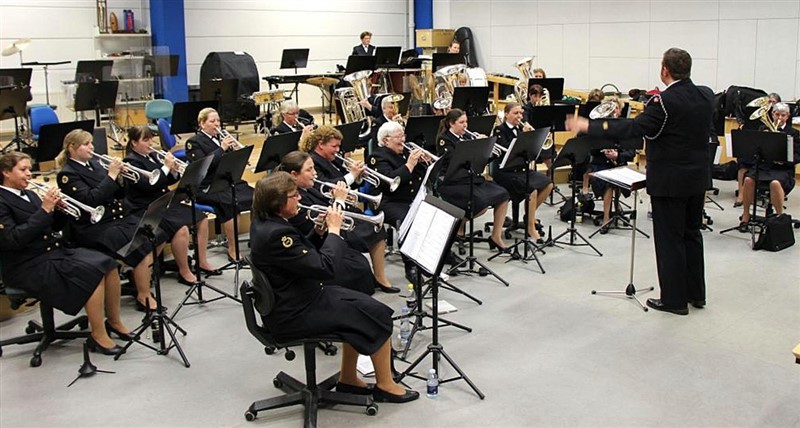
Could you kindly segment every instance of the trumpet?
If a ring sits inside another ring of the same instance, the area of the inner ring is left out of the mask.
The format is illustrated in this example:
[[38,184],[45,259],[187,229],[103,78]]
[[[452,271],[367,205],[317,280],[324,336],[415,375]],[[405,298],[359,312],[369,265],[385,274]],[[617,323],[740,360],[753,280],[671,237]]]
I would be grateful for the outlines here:
[[[63,194],[60,195],[61,204],[56,205],[58,209],[76,219],[81,219],[82,211],[90,214],[90,221],[94,224],[101,220],[105,212],[104,206],[92,207],[82,203],[73,198]],[[43,198],[44,194],[51,189],[50,187],[33,181],[28,181],[27,184],[32,186],[39,195]]]
[[[141,177],[143,176],[147,178],[150,185],[155,185],[160,178],[160,170],[149,171],[133,166],[128,163],[122,162],[123,168],[120,175],[127,179],[136,182],[140,181]],[[103,167],[108,171],[108,165],[116,158],[106,155],[101,155],[91,152],[92,156],[99,158]]]
[[[187,166],[187,162],[182,161],[179,159],[175,158],[175,163],[177,167],[177,170],[179,174],[183,175]],[[168,152],[161,150],[154,149],[153,151],[158,157],[162,164],[165,163],[166,155],[167,157]]]
[[[359,201],[360,198],[367,200],[373,208],[377,208],[380,204],[382,197],[381,193],[376,196],[363,193],[351,189],[347,189],[347,196],[345,200],[346,203],[352,206],[356,205]],[[324,196],[332,200],[334,199],[333,190],[336,186],[335,184],[318,180],[316,178],[312,181],[320,186],[320,190]],[[329,190],[325,190],[327,187]]]
[[[366,166],[362,178],[374,187],[379,187],[382,181],[388,184],[390,192],[394,192],[399,186],[401,181],[400,177],[396,177],[393,179],[382,174],[367,167]],[[346,158],[339,154],[336,154],[336,158],[342,161],[345,167],[349,169],[354,166],[354,161],[352,159]]]
[[[384,217],[383,211],[376,215],[372,216],[344,211],[343,216],[342,230],[349,231],[354,230],[356,220],[370,223],[374,225],[374,229],[377,233],[383,227]],[[307,210],[307,217],[314,222],[314,224],[320,227],[324,225],[324,217],[327,213],[329,207],[321,205],[315,205],[307,206],[302,204],[298,204],[299,208]]]
[[307,119],[303,117],[298,115],[297,120],[298,123],[304,127],[308,125],[312,125],[312,129],[315,130],[318,128],[318,124],[314,123],[312,124],[310,119]]
[[413,142],[404,142],[403,144],[406,149],[410,151],[417,150],[421,150],[424,156],[430,159],[434,162],[436,162],[441,158],[435,155]]
[[243,149],[244,145],[231,135],[228,131],[223,128],[217,127],[218,134],[220,135],[222,139],[227,139],[225,138],[231,137],[232,138],[235,145],[235,150]]

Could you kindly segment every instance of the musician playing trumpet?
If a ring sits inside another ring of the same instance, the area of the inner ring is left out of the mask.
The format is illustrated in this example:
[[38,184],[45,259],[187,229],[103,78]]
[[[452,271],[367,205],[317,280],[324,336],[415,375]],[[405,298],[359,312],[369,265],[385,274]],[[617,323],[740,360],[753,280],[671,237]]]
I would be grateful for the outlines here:
[[300,110],[295,101],[291,100],[287,100],[282,103],[279,111],[280,115],[275,115],[274,127],[269,131],[273,135],[302,131],[304,136],[314,129],[313,119],[308,119],[302,118]]
[[[389,122],[402,122],[403,120],[402,115],[398,114],[396,103],[392,101],[391,96],[384,96],[381,100],[381,108],[382,114],[373,121],[371,132],[371,147],[369,151],[370,154],[380,144],[380,140],[378,137],[378,132],[382,125]],[[369,154],[365,154],[365,158],[369,158]]]
[[[162,162],[153,149],[153,134],[147,126],[135,126],[128,129],[128,140],[126,162],[149,172],[160,168],[161,172],[159,181],[152,186],[144,180],[126,185],[125,207],[128,212],[139,216],[144,215],[148,205],[169,191],[168,187],[178,182],[181,176],[176,158],[168,151]],[[192,224],[193,215],[191,206],[180,203],[176,200],[170,206],[164,215],[158,229],[171,242],[171,248],[179,272],[178,282],[185,285],[191,285],[197,279],[191,269],[188,259],[189,245],[191,238],[188,225]],[[196,254],[200,262],[200,269],[208,275],[221,275],[222,272],[212,267],[207,260],[207,247],[209,231],[207,218],[200,210],[196,210],[198,246]]]
[[239,147],[239,143],[229,134],[224,136],[220,134],[220,119],[216,110],[212,108],[203,108],[198,115],[199,132],[190,138],[186,144],[187,155],[190,161],[197,161],[208,155],[213,155],[213,159],[201,184],[201,189],[206,189],[197,196],[197,202],[212,206],[215,210],[215,214],[222,224],[227,240],[229,261],[235,261],[235,247],[236,237],[234,233],[233,217],[241,211],[249,210],[252,204],[253,190],[246,182],[237,179],[236,186],[237,207],[232,205],[232,192],[229,187],[224,190],[213,193],[206,193],[212,183],[222,155]]

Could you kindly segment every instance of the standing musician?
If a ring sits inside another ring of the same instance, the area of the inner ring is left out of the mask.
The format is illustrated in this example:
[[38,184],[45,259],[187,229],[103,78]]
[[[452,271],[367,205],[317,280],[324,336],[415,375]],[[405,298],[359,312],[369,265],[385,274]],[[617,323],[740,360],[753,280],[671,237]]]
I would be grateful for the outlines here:
[[361,44],[354,47],[353,48],[351,55],[362,56],[371,56],[375,55],[375,46],[370,44],[372,35],[372,33],[368,31],[363,31],[360,35]]
[[[547,105],[546,99],[544,98],[545,90],[541,85],[535,84],[529,88],[528,93],[529,101],[523,108],[523,117],[525,122],[529,123],[533,122],[535,107],[540,106]],[[543,149],[535,161],[544,163],[549,169],[552,164],[552,160],[556,155],[555,143],[548,149]],[[543,72],[541,69],[535,69]]]
[[[382,197],[379,209],[383,212],[385,222],[399,229],[399,224],[404,220],[417,193],[420,189],[426,170],[425,164],[432,161],[425,154],[424,150],[418,149],[411,150],[405,155],[405,139],[404,128],[399,123],[390,121],[381,126],[376,135],[380,146],[372,153],[369,163],[374,170],[390,178],[400,177],[400,184],[394,192],[390,192],[388,184],[381,182]],[[417,282],[414,264],[403,255],[406,278],[411,282]]]
[[144,311],[149,301],[150,310],[156,308],[155,298],[150,294],[152,257],[150,244],[144,244],[123,258],[116,252],[132,241],[141,216],[126,214],[122,201],[125,195],[120,176],[124,166],[118,158],[107,165],[107,171],[93,155],[92,134],[80,129],[69,131],[64,140],[63,148],[56,159],[56,165],[61,168],[57,178],[59,187],[64,194],[91,207],[104,206],[105,210],[104,216],[96,223],[91,223],[88,215],[82,215],[78,220],[70,219],[72,238],[78,246],[94,249],[133,267],[133,278],[137,291],[136,304],[137,310]]
[[[350,289],[372,295],[377,287],[381,286],[373,274],[372,269],[360,250],[356,249],[349,245],[353,241],[346,238],[348,232],[343,231],[342,235],[348,244],[340,259],[342,262],[335,265],[335,278],[323,284],[337,284]],[[313,186],[316,175],[313,161],[308,153],[300,151],[293,151],[283,157],[279,170],[289,173],[295,182],[302,199],[304,205],[318,205],[327,206],[331,204],[331,199],[325,196]],[[308,212],[301,208],[297,215],[288,219],[291,224],[307,237],[319,235],[325,237],[308,216]],[[344,201],[347,195],[347,189],[343,182],[338,182],[336,190],[332,191],[336,204],[344,207]]]
[[212,206],[223,227],[228,243],[228,259],[233,262],[235,258],[235,248],[236,236],[234,236],[233,217],[241,211],[249,210],[252,204],[253,190],[246,182],[240,180],[236,184],[237,207],[232,206],[232,194],[230,188],[212,194],[206,193],[211,185],[222,155],[226,152],[235,150],[239,144],[230,134],[224,137],[220,134],[220,119],[217,111],[212,108],[204,108],[199,112],[198,117],[199,132],[188,140],[186,144],[187,155],[190,161],[199,160],[210,154],[214,156],[206,175],[201,184],[203,190],[197,197],[197,202]]
[[[795,169],[794,164],[800,163],[800,132],[793,128],[790,122],[790,110],[787,104],[779,102],[772,106],[772,113],[778,132],[792,136],[793,140],[794,162],[774,162],[770,164],[765,163],[759,164],[758,178],[759,182],[768,182],[770,191],[770,201],[775,210],[775,213],[779,215],[783,213],[783,205],[785,196],[791,192],[795,184]],[[743,190],[743,211],[739,231],[744,233],[749,232],[747,224],[750,219],[751,212],[750,207],[754,200],[755,189],[756,185],[755,168],[751,168],[745,176]]]
[[[393,381],[391,365],[392,309],[368,296],[342,287],[321,285],[321,281],[335,280],[335,266],[342,261],[340,256],[347,245],[340,236],[343,215],[337,206],[329,208],[325,221],[328,233],[312,242],[291,225],[287,220],[297,215],[301,195],[288,172],[277,171],[259,180],[256,187],[251,228],[252,249],[251,258],[254,265],[266,275],[273,290],[275,301],[274,309],[266,317],[265,324],[269,326],[272,334],[283,340],[328,334],[339,334],[343,339],[341,370],[336,388],[340,392],[373,396],[376,401],[402,403],[418,399],[419,393],[406,389]],[[377,384],[372,388],[357,376],[356,363],[359,354],[370,355],[375,369]]]
[[122,349],[108,336],[111,331],[124,340],[130,340],[129,331],[120,317],[120,280],[117,270],[117,263],[110,257],[96,251],[84,248],[66,248],[59,232],[65,224],[64,214],[53,212],[63,203],[58,187],[51,187],[40,199],[36,192],[25,190],[31,178],[31,157],[19,152],[11,152],[0,157],[0,242],[3,280],[5,284],[13,285],[29,292],[48,305],[59,309],[70,315],[76,315],[83,306],[86,311],[92,334],[88,340],[89,349],[108,355],[117,355]]
[[643,112],[634,119],[600,120],[590,121],[581,117],[572,117],[567,120],[568,129],[608,138],[624,139],[634,137],[647,138],[647,191],[651,198],[654,242],[661,295],[661,299],[647,299],[647,305],[654,309],[681,315],[688,315],[687,303],[699,309],[705,305],[704,255],[701,231],[702,213],[709,176],[708,146],[709,124],[711,120],[713,94],[699,89],[690,79],[692,59],[688,52],[677,48],[669,48],[663,56],[660,73],[661,81],[668,87],[647,104]]
[[[514,204],[525,199],[526,195],[530,194],[529,204],[526,208],[527,220],[526,225],[529,235],[538,243],[544,243],[542,236],[543,228],[536,218],[536,209],[546,200],[553,188],[552,180],[543,174],[530,170],[527,177],[528,185],[526,189],[525,169],[522,165],[509,169],[500,169],[500,158],[493,160],[494,167],[493,174],[494,181],[508,191]],[[493,131],[498,138],[496,143],[508,148],[511,142],[516,139],[519,133],[534,130],[528,123],[522,121],[523,109],[518,103],[511,102],[506,104],[504,111],[505,121]]]
[[[630,191],[614,186],[609,185],[606,181],[589,176],[590,173],[625,165],[635,157],[635,151],[631,150],[619,150],[615,148],[608,149],[591,150],[590,157],[586,171],[583,175],[582,185],[582,193],[586,196],[589,192],[589,185],[591,184],[594,195],[602,195],[603,201],[603,222],[604,226],[600,229],[600,234],[607,234],[609,230],[608,222],[610,218],[610,212],[614,196],[613,192],[621,192],[626,197],[630,197]],[[615,106],[614,110],[610,117],[613,118],[619,118],[623,107],[623,103],[617,96],[611,96],[607,102],[614,102]]]
[[273,128],[269,131],[273,135],[302,131],[305,132],[310,132],[313,128],[312,121],[304,122],[308,119],[301,118],[300,114],[300,110],[295,101],[291,100],[287,100],[282,103],[280,109],[280,115],[276,115]]
[[[331,126],[323,125],[309,134],[308,138],[300,141],[299,146],[300,150],[310,153],[319,180],[331,183],[345,182],[350,188],[356,188],[366,168],[362,162],[353,161],[348,171],[335,157],[339,152],[343,136],[340,131]],[[369,252],[376,278],[380,284],[380,290],[389,293],[396,293],[400,290],[392,285],[385,274],[385,260],[386,232],[382,229],[377,233],[372,226],[363,222],[355,222],[356,227],[353,232],[346,234],[346,238],[352,246],[362,252]],[[351,207],[350,211],[361,213],[357,208]]]
[[[448,181],[444,181],[439,184],[438,191],[444,200],[466,211],[469,202],[470,180],[473,184],[473,196],[471,205],[473,218],[480,217],[491,205],[493,209],[493,226],[489,243],[490,249],[496,249],[504,253],[507,249],[502,237],[502,230],[510,196],[508,192],[498,184],[485,180],[481,171],[475,171],[471,177],[466,169],[462,169]],[[451,157],[456,145],[463,141],[476,139],[475,135],[467,131],[467,116],[465,112],[459,109],[453,109],[445,116],[444,123],[445,130],[438,136],[437,154],[440,158],[442,175],[447,171]]]
[[[125,208],[127,212],[139,216],[143,216],[150,203],[169,191],[168,187],[180,181],[180,175],[175,157],[169,152],[162,161],[154,152],[152,146],[153,134],[147,126],[136,126],[128,129],[128,154],[125,159],[128,164],[147,171],[161,170],[159,181],[152,186],[146,179],[126,185]],[[192,224],[193,213],[191,207],[174,200],[163,217],[159,226],[160,232],[170,240],[172,250],[179,272],[178,283],[191,286],[197,279],[189,266],[188,255],[189,245],[191,238],[188,225]],[[221,271],[212,267],[207,260],[207,247],[209,230],[207,217],[200,211],[196,210],[198,246],[196,253],[203,273],[210,276],[222,275]]]

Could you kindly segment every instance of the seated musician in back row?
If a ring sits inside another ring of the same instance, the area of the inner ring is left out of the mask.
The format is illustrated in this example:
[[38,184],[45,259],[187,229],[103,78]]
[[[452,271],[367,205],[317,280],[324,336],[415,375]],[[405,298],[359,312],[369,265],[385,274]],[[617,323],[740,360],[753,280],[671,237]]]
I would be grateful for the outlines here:
[[[535,107],[549,105],[549,101],[545,96],[545,90],[541,85],[535,84],[528,89],[528,103],[523,106],[523,118],[525,122],[530,123],[534,122]],[[543,149],[535,161],[544,163],[549,169],[552,164],[552,160],[556,155],[555,143],[548,149]]]
[[[510,195],[513,204],[524,200],[526,195],[530,194],[530,200],[526,210],[527,221],[525,226],[532,239],[539,243],[544,243],[541,233],[543,228],[536,218],[536,209],[546,200],[553,188],[552,180],[543,174],[530,170],[527,179],[527,189],[524,167],[521,165],[514,168],[500,169],[500,158],[493,160],[493,177],[495,182],[506,189]],[[494,135],[498,137],[497,143],[505,147],[509,147],[511,141],[516,139],[520,133],[534,130],[529,124],[522,122],[523,108],[517,103],[512,102],[505,105],[504,112],[505,121],[494,129]]]
[[228,261],[235,261],[235,247],[236,237],[234,231],[233,219],[239,212],[249,210],[252,204],[253,189],[238,176],[235,184],[237,205],[233,206],[233,199],[230,187],[214,193],[207,193],[214,179],[220,160],[224,153],[236,150],[240,144],[231,135],[223,136],[221,132],[221,124],[219,116],[216,110],[212,108],[204,108],[199,112],[198,117],[199,132],[190,138],[186,144],[187,155],[190,161],[197,161],[211,154],[213,159],[205,176],[201,183],[201,191],[197,198],[198,203],[212,206],[218,219],[222,223],[228,246]]
[[[791,192],[795,185],[795,165],[800,162],[800,132],[793,128],[790,121],[789,105],[779,102],[773,105],[772,113],[778,132],[792,136],[793,142],[794,162],[776,162],[769,164],[762,162],[758,168],[758,183],[769,183],[770,201],[777,215],[783,213],[784,198]],[[743,211],[739,231],[744,232],[749,232],[747,224],[750,220],[751,212],[751,204],[754,203],[756,183],[756,168],[751,168],[745,175],[743,190]]]
[[274,114],[273,126],[270,131],[270,135],[274,135],[302,131],[305,133],[309,132],[314,128],[313,120],[307,119],[301,116],[301,112],[296,102],[292,100],[286,100],[281,104],[278,116]]
[[[343,136],[340,131],[331,126],[323,125],[310,133],[305,139],[300,140],[299,149],[310,154],[319,180],[335,184],[339,182],[344,182],[352,189],[356,189],[362,181],[362,177],[366,169],[363,162],[348,159],[347,168],[337,157],[340,149]],[[380,285],[380,290],[389,293],[396,293],[400,290],[392,285],[385,273],[385,262],[386,232],[382,229],[375,233],[373,226],[364,222],[356,222],[354,231],[346,234],[346,239],[351,246],[361,252],[369,252],[375,276]],[[363,213],[358,208],[350,206],[347,210],[358,213]]]
[[395,102],[393,102],[389,96],[385,96],[380,100],[382,114],[379,115],[373,122],[371,130],[372,149],[370,152],[380,145],[380,141],[377,135],[379,130],[383,124],[394,121],[394,122],[402,121],[402,116],[397,111],[397,106]]

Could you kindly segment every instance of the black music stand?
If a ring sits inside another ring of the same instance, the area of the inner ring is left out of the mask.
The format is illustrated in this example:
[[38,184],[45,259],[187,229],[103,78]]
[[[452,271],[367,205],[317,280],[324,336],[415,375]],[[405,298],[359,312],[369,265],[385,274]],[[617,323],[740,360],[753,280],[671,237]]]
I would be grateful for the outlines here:
[[340,148],[340,152],[347,153],[354,151],[358,145],[360,132],[366,122],[366,120],[359,121],[333,126],[342,133],[343,137]]
[[[526,192],[530,185],[530,163],[537,158],[548,135],[549,130],[545,128],[541,128],[533,131],[520,133],[516,139],[511,142],[499,166],[501,170],[507,168],[512,171],[522,165],[525,176],[525,208],[529,207],[530,203],[530,192]],[[536,253],[544,250],[531,240],[527,224],[525,224],[524,231],[524,239],[516,242],[512,247],[511,258],[505,262],[513,260],[521,260],[524,264],[531,260],[535,260],[543,275],[545,271]],[[487,259],[490,261],[504,253],[498,253]],[[524,246],[523,254],[519,254],[519,246]]]
[[[32,73],[32,69],[28,68],[2,68],[0,71],[0,88],[15,86],[20,87],[29,87],[30,85]],[[30,64],[31,63],[24,63],[23,66]]]
[[219,102],[215,100],[201,101],[178,102],[173,105],[173,112],[170,129],[171,134],[176,135],[189,133],[194,134],[198,128],[198,116],[200,111],[205,108],[212,108],[216,110],[219,108]]
[[95,125],[99,127],[101,124],[101,110],[114,109],[116,103],[119,81],[110,81],[90,82],[79,82],[76,93],[74,108],[76,112],[81,111],[95,111]]
[[[281,58],[280,69],[294,69],[295,75],[297,74],[297,68],[306,68],[308,60],[310,49],[306,48],[301,49],[283,49]],[[299,86],[299,82],[295,82],[292,92],[295,96],[295,102],[299,104],[298,98]]]
[[215,79],[213,80],[204,80],[200,82],[200,92],[201,100],[207,101],[212,100],[217,101],[219,107],[218,112],[220,116],[221,122],[229,122],[233,119],[239,117],[238,91],[239,79]]
[[114,60],[84,60],[82,61],[78,61],[76,68],[75,80],[77,84],[84,83],[92,83],[112,80],[112,71]]
[[394,68],[398,67],[402,48],[399,46],[378,46],[375,51],[376,67],[381,68]]
[[42,66],[44,72],[45,78],[46,100],[47,105],[55,109],[56,106],[50,105],[49,98],[49,67],[59,65],[70,64],[72,61],[66,61],[44,62],[35,61],[31,62],[25,62],[20,64],[24,67],[31,66]]
[[298,144],[302,132],[298,131],[270,136],[265,142],[254,170],[254,173],[265,171],[271,171],[280,164],[283,157],[290,152],[298,150]]
[[[789,153],[788,147],[792,147],[791,136],[778,132],[767,132],[748,130],[731,130],[731,142],[733,150],[733,156],[739,159],[753,159],[755,171],[755,186],[753,194],[752,211],[747,226],[751,233],[751,248],[755,250],[756,229],[760,230],[763,226],[765,218],[757,218],[756,192],[759,181],[760,167],[762,163],[769,164],[778,161],[793,161],[788,159]],[[738,228],[738,225],[721,231],[722,234]]]
[[[444,350],[443,346],[439,341],[438,331],[439,327],[438,304],[438,279],[443,269],[445,257],[454,241],[461,219],[464,215],[464,211],[432,196],[427,196],[417,214],[401,247],[401,252],[409,258],[418,268],[418,283],[422,269],[432,276],[432,339],[425,352],[416,359],[395,381],[401,381],[406,376],[412,377],[423,380],[427,379],[413,371],[428,355],[432,354],[432,367],[439,374],[439,363],[442,356],[455,369],[459,376],[453,378],[440,380],[440,384],[463,379],[482,400],[485,396]],[[418,308],[421,303],[421,296],[418,290]],[[418,250],[422,247],[426,248],[425,252]],[[417,245],[420,240],[424,245]]]
[[374,56],[364,56],[350,55],[347,61],[345,71],[345,76],[359,71],[366,70],[375,70],[377,62],[377,58]]
[[[142,325],[133,330],[130,334],[133,337],[113,359],[117,360],[135,342],[140,344],[154,351],[159,355],[167,355],[172,348],[177,349],[185,366],[190,367],[188,360],[176,338],[175,331],[180,331],[185,337],[187,333],[166,313],[162,303],[158,249],[156,238],[158,226],[175,195],[174,191],[163,195],[150,204],[140,220],[133,238],[129,243],[117,252],[122,256],[126,256],[146,243],[150,242],[153,259],[151,282],[155,292],[156,310],[149,309],[149,302],[145,302],[147,308]],[[157,348],[141,340],[142,334],[151,329],[157,329],[159,333],[159,347]],[[170,337],[170,343],[167,345],[165,331]]]
[[[549,106],[535,106],[531,114],[530,123],[535,129],[546,128],[550,129],[550,138],[555,146],[555,133],[558,131],[566,131],[565,123],[567,116],[574,115],[575,105],[551,105]],[[553,192],[551,192],[548,205],[553,206],[565,201],[566,199],[555,184],[554,174],[555,164],[552,163],[548,172],[554,184]],[[556,203],[553,202],[553,193],[558,193],[562,200]],[[574,165],[572,171],[576,171]],[[562,88],[563,86],[563,77],[562,80]]]
[[409,116],[406,124],[405,131],[406,141],[413,142],[431,152],[436,153],[436,140],[438,128],[443,120],[443,116]]
[[[463,141],[456,145],[446,172],[444,182],[449,181],[463,171],[467,171],[469,179],[469,195],[466,213],[469,223],[468,241],[469,247],[469,254],[465,259],[455,266],[451,267],[448,273],[469,274],[476,273],[482,276],[490,274],[505,285],[509,287],[509,283],[474,257],[474,213],[472,209],[474,192],[474,178],[477,171],[483,171],[486,166],[491,155],[497,138],[493,136],[486,138]],[[475,268],[476,264],[481,267],[477,271]]]
[[67,134],[73,130],[78,129],[82,129],[91,133],[93,132],[93,120],[84,120],[82,121],[65,122],[61,123],[44,125],[40,128],[39,139],[36,150],[37,166],[43,162],[53,161],[62,149],[64,140]]
[[[584,163],[589,155],[592,138],[587,136],[571,138],[553,160],[552,169],[562,166],[570,165],[573,172],[578,164]],[[561,244],[571,246],[590,246],[600,257],[603,254],[575,229],[576,213],[576,206],[573,202],[573,209],[570,218],[569,224],[566,230],[554,238],[549,237],[545,244],[547,246],[558,246],[555,244]],[[574,203],[576,199],[576,174],[572,174],[571,181],[571,199]],[[569,234],[569,241],[565,242],[558,241],[562,236]],[[584,243],[576,243],[576,236],[581,239]],[[574,105],[569,107],[574,109]]]
[[528,87],[529,91],[533,85],[537,84],[548,90],[550,102],[553,103],[562,99],[563,99],[564,79],[562,76],[557,78],[530,78],[528,82]]
[[30,87],[13,86],[11,87],[0,87],[0,120],[4,120],[10,118],[14,119],[15,138],[1,151],[5,152],[15,145],[17,151],[22,151],[24,145],[26,148],[30,146],[21,138],[19,131],[19,117],[25,115],[27,102],[31,97]]
[[463,54],[457,53],[433,53],[432,58],[432,71],[435,72],[441,68],[447,66],[461,64],[465,64],[465,59]]
[[[641,302],[637,296],[637,290],[634,284],[635,241],[637,229],[636,227],[637,215],[638,191],[646,186],[645,175],[630,169],[625,166],[621,166],[613,169],[601,171],[595,174],[595,177],[602,179],[612,185],[630,190],[634,193],[634,202],[633,211],[631,215],[633,222],[631,229],[631,249],[630,260],[629,281],[624,291],[604,291],[592,290],[591,295],[624,295],[626,298],[635,300],[639,305],[643,311],[648,312],[648,307]],[[643,290],[645,292],[653,291],[655,287],[651,286]]]
[[452,102],[452,108],[454,109],[458,108],[464,111],[468,117],[474,117],[481,116],[486,111],[486,107],[488,102],[489,90],[489,86],[485,86],[481,87],[455,87]]
[[476,133],[486,135],[490,135],[494,127],[496,120],[496,115],[480,115],[473,117],[469,118],[469,130]]

